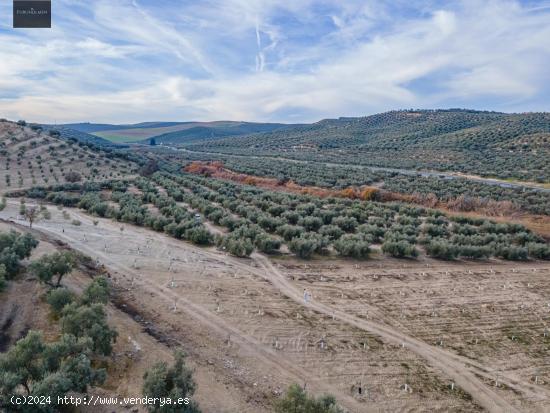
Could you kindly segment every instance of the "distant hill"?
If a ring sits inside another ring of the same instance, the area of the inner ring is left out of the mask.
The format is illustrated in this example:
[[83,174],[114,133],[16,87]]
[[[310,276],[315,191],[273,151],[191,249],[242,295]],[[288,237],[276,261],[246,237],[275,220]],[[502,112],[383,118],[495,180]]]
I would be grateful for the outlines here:
[[[171,144],[176,145],[194,143],[206,140],[218,139],[228,137],[245,135],[257,133],[288,130],[302,125],[294,125],[274,123],[260,123],[238,122],[212,122],[206,123],[194,122],[185,125],[185,128],[172,132],[165,133],[154,136],[157,144]],[[150,139],[146,139],[141,142],[146,143]]]
[[189,149],[201,151],[288,157],[298,159],[360,164],[392,168],[448,170],[488,176],[550,182],[550,113],[509,114],[458,109],[445,110],[415,110],[393,111],[365,117],[328,119],[313,124],[225,139],[210,140],[188,145]]
[[80,142],[86,143],[90,143],[97,146],[104,147],[123,147],[110,141],[96,136],[86,132],[81,131],[77,129],[72,129],[67,126],[63,126],[41,125],[45,131],[54,130],[60,133],[61,138],[66,139],[74,139]]
[[66,124],[58,125],[66,128],[76,130],[81,132],[90,133],[106,131],[131,129],[154,128],[169,127],[176,126],[182,124],[189,123],[191,122],[145,122],[134,124],[104,124],[92,123],[86,122],[88,123],[80,123]]
[[124,125],[88,123],[78,123],[59,125],[59,127],[93,135],[115,143],[144,142],[153,137],[157,138],[157,142],[175,144],[187,142],[194,142],[209,138],[215,138],[242,135],[246,134],[272,131],[294,126],[277,123],[260,123],[225,121],[215,121],[213,122],[146,122]]

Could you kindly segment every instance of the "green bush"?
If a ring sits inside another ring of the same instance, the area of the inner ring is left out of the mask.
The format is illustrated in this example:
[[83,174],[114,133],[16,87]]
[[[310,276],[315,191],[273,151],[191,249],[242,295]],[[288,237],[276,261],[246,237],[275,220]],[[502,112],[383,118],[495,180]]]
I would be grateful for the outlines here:
[[334,248],[340,255],[345,256],[357,258],[367,258],[370,252],[370,241],[363,236],[353,234],[344,235],[334,243]]
[[196,385],[192,375],[192,371],[185,364],[184,356],[182,352],[176,352],[174,365],[169,367],[166,362],[160,362],[152,366],[143,376],[143,396],[157,400],[171,398],[172,400],[188,398],[190,399],[190,404],[174,405],[161,405],[160,400],[148,406],[148,410],[153,413],[201,413],[198,405],[191,398],[195,391]]
[[497,249],[496,254],[497,256],[506,260],[519,261],[523,261],[528,259],[528,251],[525,247],[509,246],[502,246]]
[[457,258],[458,251],[457,247],[445,241],[441,240],[433,240],[426,245],[426,253],[430,256],[436,258],[447,260],[453,260]]
[[329,395],[326,395],[319,398],[315,398],[310,396],[298,385],[295,384],[290,386],[283,398],[275,402],[275,413],[343,413],[344,411],[338,406],[334,397]]
[[19,272],[21,260],[29,257],[33,249],[38,245],[38,241],[30,234],[27,233],[23,235],[15,231],[11,231],[7,233],[0,233],[0,265],[4,265],[5,275],[5,279],[11,279]]
[[267,253],[272,253],[280,249],[281,244],[280,240],[274,237],[270,236],[266,234],[261,234],[255,237],[255,242],[256,248],[260,251]]
[[459,245],[458,248],[458,256],[465,258],[476,259],[485,259],[491,256],[492,252],[490,248],[486,246],[466,245]]
[[387,240],[382,245],[382,251],[386,254],[399,258],[410,257],[412,258],[418,256],[418,252],[413,244],[403,240],[397,241]]
[[110,355],[112,351],[112,344],[116,339],[117,333],[109,327],[106,320],[107,318],[103,305],[99,304],[93,304],[89,306],[81,306],[76,303],[71,303],[63,308],[62,313],[61,324],[63,333],[72,335],[76,337],[89,337],[92,341],[92,350],[97,353],[103,355]]
[[299,257],[305,259],[309,259],[317,249],[318,245],[316,241],[310,238],[304,236],[300,236],[292,239],[288,244],[289,250],[295,254]]
[[7,284],[6,277],[6,269],[4,265],[2,264],[0,264],[0,292],[1,292],[5,289]]
[[231,235],[227,236],[221,237],[218,243],[218,246],[232,255],[239,257],[247,257],[254,251],[254,246],[250,240],[246,238],[242,239]]
[[281,236],[282,236],[285,241],[289,241],[299,236],[304,233],[304,227],[286,224],[277,228],[277,234]]
[[311,216],[307,216],[300,221],[300,225],[304,227],[307,231],[317,231],[323,225],[323,221],[320,218]]
[[550,260],[550,248],[547,244],[537,243],[530,243],[526,245],[528,250],[529,255],[533,258],[548,260]]
[[88,305],[97,303],[106,304],[109,300],[110,290],[107,278],[100,276],[95,278],[86,288],[83,292],[80,298],[80,302],[84,305]]
[[185,239],[189,240],[195,244],[202,245],[211,245],[213,241],[213,236],[205,227],[201,225],[202,226],[196,226],[185,231]]
[[320,226],[319,233],[320,234],[326,237],[331,240],[336,240],[340,238],[344,233],[344,232],[339,226],[333,225],[325,225],[321,227]]
[[339,216],[333,219],[332,220],[332,224],[337,226],[341,228],[343,230],[347,232],[353,232],[358,225],[357,219],[353,217]]
[[5,353],[0,354],[0,411],[16,411],[10,401],[13,396],[43,396],[51,398],[51,402],[44,406],[36,405],[28,406],[20,411],[27,412],[42,412],[46,413],[58,411],[58,397],[62,397],[69,393],[87,393],[88,386],[92,386],[104,383],[106,376],[105,369],[93,369],[90,357],[92,343],[88,338],[78,339],[74,336],[65,334],[56,342],[45,343],[41,333],[31,330]]
[[56,315],[60,315],[62,311],[65,306],[72,303],[75,299],[75,295],[70,291],[66,288],[57,288],[49,291],[47,295],[46,300]]
[[[39,280],[53,287],[59,287],[63,276],[71,272],[76,262],[74,255],[70,252],[65,251],[61,252],[56,252],[49,255],[45,255],[30,264],[29,268],[30,272],[34,274]],[[51,280],[56,279],[55,283]]]

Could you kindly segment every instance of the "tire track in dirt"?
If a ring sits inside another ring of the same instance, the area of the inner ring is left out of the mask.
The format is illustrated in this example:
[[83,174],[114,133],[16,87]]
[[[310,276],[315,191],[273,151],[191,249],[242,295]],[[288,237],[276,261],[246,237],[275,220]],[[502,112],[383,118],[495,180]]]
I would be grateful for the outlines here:
[[[119,262],[114,261],[109,255],[91,248],[80,241],[63,232],[54,231],[37,223],[32,228],[70,243],[71,247],[84,253],[94,258],[99,258],[109,268],[134,278],[134,285],[139,286],[149,293],[153,293],[166,299],[167,305],[177,300],[179,310],[183,311],[220,336],[220,343],[229,334],[231,338],[231,342],[247,352],[247,356],[261,362],[271,371],[277,371],[280,377],[284,379],[289,383],[300,383],[307,382],[309,388],[318,393],[329,393],[335,395],[341,405],[353,412],[373,412],[377,410],[362,404],[351,396],[340,392],[327,383],[320,380],[313,374],[300,367],[272,349],[266,347],[254,338],[245,334],[208,310],[174,293],[164,286],[153,282],[144,277],[137,271]],[[72,213],[85,223],[90,218],[77,213]],[[210,253],[206,255],[210,255],[220,260],[219,256]],[[199,252],[204,253],[204,249]]]
[[[396,330],[391,327],[363,320],[318,302],[309,302],[307,307],[356,327],[378,335],[383,338],[398,344],[404,343],[408,348],[426,360],[433,366],[447,374],[455,380],[456,384],[467,392],[483,407],[490,412],[499,413],[505,412],[516,413],[520,412],[510,403],[490,389],[481,381],[462,363],[455,360],[447,354],[426,343],[408,336]],[[299,290],[290,283],[273,265],[267,258],[259,254],[254,254],[253,258],[264,268],[267,274],[272,274],[267,278],[287,296],[297,302],[303,304],[303,299]]]
[[[456,383],[466,391],[486,409],[492,412],[519,412],[516,408],[485,385],[476,375],[492,379],[489,369],[473,361],[437,348],[403,333],[390,326],[363,320],[318,302],[311,302],[308,306],[318,312],[340,320],[355,327],[378,335],[399,345],[403,343],[416,354],[427,360],[434,366],[454,379]],[[311,374],[284,360],[270,349],[266,349],[254,339],[240,332],[215,315],[211,314],[205,309],[174,294],[162,286],[148,281],[141,281],[149,291],[156,292],[172,303],[175,297],[191,315],[220,334],[229,334],[238,339],[240,344],[257,357],[294,381],[298,380],[311,382]],[[265,256],[258,254],[253,254],[253,260],[261,266],[258,268],[234,258],[205,250],[185,243],[185,248],[220,262],[230,263],[236,267],[264,278],[285,295],[300,304],[304,306],[301,294]],[[91,249],[81,242],[65,234],[47,229],[36,223],[36,228],[66,239],[89,255],[100,256],[112,268],[116,268],[121,272],[134,276],[139,275],[135,270],[114,261],[107,255]],[[182,248],[182,243],[170,240],[160,234],[156,234],[139,227],[134,228],[139,232],[147,232],[148,236],[153,237],[167,245]],[[346,407],[357,406],[357,401],[347,394],[335,394],[341,399],[341,403]],[[529,385],[529,389],[519,388],[521,392],[540,399],[540,390]],[[85,222],[92,223],[90,217],[71,209],[72,214]],[[334,393],[334,389],[321,382],[313,383],[320,390]],[[512,388],[516,385],[525,387],[525,384],[509,379]],[[365,411],[366,406],[361,405],[361,411]],[[501,382],[507,378],[501,375]]]
[[[394,337],[390,340],[399,345],[412,340],[418,345],[422,346],[423,352],[427,351],[436,352],[441,359],[448,359],[453,363],[458,363],[459,370],[467,369],[472,377],[479,376],[491,381],[495,379],[495,372],[478,362],[433,346],[421,340],[400,331],[391,325],[367,321],[345,314],[345,318],[335,316],[337,310],[324,304],[316,303],[321,305],[316,310],[328,316],[337,318],[363,330],[377,334],[373,329],[382,329]],[[287,280],[274,266],[268,258],[261,254],[255,253],[252,257],[265,271],[260,271],[256,268],[248,266],[238,261],[233,264],[264,278],[273,284],[284,294],[298,303],[304,306],[302,293]],[[512,389],[524,394],[527,398],[533,401],[548,401],[550,396],[547,390],[527,382],[521,381],[499,372],[499,382],[505,384]],[[414,352],[426,359],[426,357],[419,351]],[[514,410],[496,410],[500,411],[516,411]],[[491,394],[495,394],[492,390],[488,389]],[[362,322],[362,327],[356,324]],[[440,367],[443,372],[447,370]],[[275,275],[270,277],[269,273]]]

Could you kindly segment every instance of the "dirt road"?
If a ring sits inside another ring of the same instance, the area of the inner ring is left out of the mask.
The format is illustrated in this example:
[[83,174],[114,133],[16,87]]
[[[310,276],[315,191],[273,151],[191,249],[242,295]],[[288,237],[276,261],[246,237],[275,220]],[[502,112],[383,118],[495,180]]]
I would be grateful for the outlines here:
[[[299,305],[332,318],[352,327],[377,335],[385,340],[403,347],[421,357],[437,370],[453,379],[456,385],[468,393],[486,410],[492,412],[520,412],[517,408],[486,384],[480,377],[488,378],[492,377],[492,370],[465,358],[426,343],[402,332],[394,326],[362,319],[316,300],[305,305],[300,290],[279,271],[267,257],[254,253],[252,262],[240,260],[212,251],[184,244],[186,249],[223,265],[253,274],[265,279],[284,295]],[[200,305],[175,293],[160,280],[146,277],[126,262],[122,262],[106,250],[100,251],[86,240],[86,235],[82,238],[83,229],[72,228],[66,231],[61,226],[46,222],[37,222],[34,227],[69,243],[72,247],[100,260],[109,268],[131,278],[133,283],[145,293],[160,296],[168,303],[176,303],[179,309],[197,320],[222,337],[230,335],[232,343],[242,348],[245,353],[290,382],[306,382],[315,392],[329,392],[336,395],[342,405],[353,411],[370,411],[368,405],[358,403],[356,399],[345,392],[337,391],[321,378],[314,379],[315,375],[291,361],[275,350],[268,348],[256,339]],[[98,237],[107,240],[116,238],[121,225],[107,220],[101,220],[101,229],[95,229],[91,218],[80,211],[70,210],[70,214],[82,222],[86,228],[85,234],[89,237]],[[167,236],[140,228],[124,225],[128,232],[132,231],[132,237],[144,241],[148,239],[167,247],[182,248],[182,243]],[[539,387],[508,378],[508,386],[524,393],[527,398],[547,398],[547,392]],[[9,201],[10,208],[2,216],[13,215],[18,203],[13,201]]]

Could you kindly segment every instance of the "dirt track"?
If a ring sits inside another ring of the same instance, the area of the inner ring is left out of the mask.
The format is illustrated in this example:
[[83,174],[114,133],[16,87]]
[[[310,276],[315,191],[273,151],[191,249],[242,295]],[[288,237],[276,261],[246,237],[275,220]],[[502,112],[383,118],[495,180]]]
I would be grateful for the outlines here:
[[[73,226],[59,217],[60,213],[56,210],[51,221],[35,223],[35,228],[68,242],[72,247],[98,259],[117,274],[116,282],[128,284],[132,294],[147,308],[146,296],[151,296],[151,303],[164,302],[165,311],[158,311],[160,317],[175,304],[176,309],[171,316],[183,313],[189,315],[217,337],[209,337],[210,344],[226,345],[237,360],[251,370],[268,371],[273,377],[270,384],[271,388],[294,382],[307,382],[312,391],[333,393],[343,405],[352,411],[423,411],[420,407],[431,408],[414,394],[393,404],[388,402],[368,403],[319,375],[306,362],[291,358],[276,346],[265,345],[265,322],[261,322],[262,312],[269,312],[257,306],[260,320],[253,321],[250,330],[246,321],[235,313],[250,300],[256,306],[277,302],[277,311],[295,314],[305,311],[313,325],[311,331],[342,329],[349,330],[348,335],[363,331],[414,354],[413,363],[425,361],[440,375],[450,379],[486,410],[497,412],[544,411],[549,392],[544,388],[504,374],[500,378],[501,382],[535,403],[528,408],[509,395],[503,396],[501,389],[493,390],[489,383],[494,374],[493,370],[480,363],[427,343],[405,332],[393,323],[367,320],[316,298],[304,308],[301,289],[296,283],[291,281],[266,257],[255,254],[252,261],[235,259],[212,250],[202,249],[141,228],[101,220],[97,227],[93,225],[91,218],[78,211],[70,210],[71,219],[77,218],[82,222],[82,226]],[[244,298],[230,289],[253,288],[256,284],[260,293],[250,298],[246,292]],[[1,215],[5,218],[15,218],[17,202],[10,201],[10,205]],[[449,408],[448,401],[435,403],[431,409],[444,411]],[[178,275],[177,283],[189,289],[183,293],[172,285],[175,278],[174,273]],[[286,316],[280,320],[281,325],[300,324]],[[228,311],[220,310],[220,303],[227,299]],[[374,313],[385,314],[378,308],[370,308]],[[276,320],[271,319],[273,331],[277,329]],[[346,363],[350,361],[338,361],[338,356],[334,355],[336,363]],[[457,396],[445,395],[452,401]],[[321,353],[314,358],[327,357]],[[434,374],[426,373],[432,381]],[[267,286],[261,279],[269,281]]]

